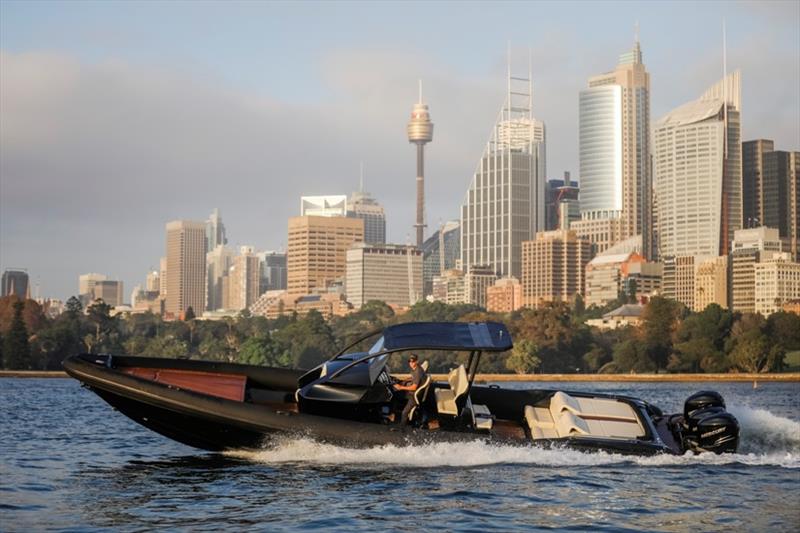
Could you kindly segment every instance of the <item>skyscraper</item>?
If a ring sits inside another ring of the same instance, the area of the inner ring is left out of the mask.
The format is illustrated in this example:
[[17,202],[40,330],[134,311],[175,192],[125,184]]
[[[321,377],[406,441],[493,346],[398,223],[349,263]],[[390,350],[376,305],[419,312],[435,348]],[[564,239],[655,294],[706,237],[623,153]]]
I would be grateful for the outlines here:
[[271,251],[257,253],[260,263],[260,295],[268,291],[285,290],[287,286],[287,258],[286,253]]
[[103,300],[103,302],[113,307],[121,306],[123,303],[123,282],[115,280],[103,280],[95,282],[93,289],[93,300]]
[[206,223],[183,220],[179,220],[166,223],[166,292],[165,311],[177,317],[191,307],[197,316],[206,308],[206,242]]
[[219,214],[219,210],[215,208],[206,223],[206,249],[209,251],[214,250],[217,246],[227,244],[228,240],[227,239],[225,227]]
[[761,225],[778,229],[784,244],[784,251],[789,252],[794,260],[798,260],[798,248],[800,241],[800,151],[775,151],[773,141],[762,139],[742,142],[743,188],[743,223],[746,228],[756,227]]
[[4,297],[6,296],[15,295],[22,299],[30,298],[29,285],[29,277],[26,271],[19,269],[9,269],[4,271],[2,278],[2,290],[0,296]]
[[357,192],[353,192],[347,205],[348,210],[346,215],[352,218],[359,218],[364,220],[365,233],[364,238],[364,242],[371,244],[382,244],[386,242],[386,218],[384,209],[369,193],[363,191],[363,187]]
[[650,79],[642,60],[638,37],[631,51],[621,55],[616,70],[589,79],[588,88],[579,93],[580,206],[583,220],[594,222],[576,222],[575,228],[579,235],[584,234],[592,240],[601,233],[581,226],[596,226],[602,221],[609,221],[605,225],[619,225],[618,239],[622,240],[639,234],[643,237],[645,257],[650,257],[651,219],[652,208],[651,201],[650,146],[649,141],[650,119]]
[[344,280],[346,268],[346,252],[354,242],[362,242],[364,237],[364,223],[362,219],[348,218],[341,216],[302,216],[290,218],[288,224],[287,275],[287,293],[291,296],[301,296],[326,291],[332,282]]
[[509,67],[506,99],[477,168],[461,209],[461,258],[464,271],[468,272],[472,266],[490,266],[499,277],[513,276],[519,278],[522,270],[522,243],[532,238],[535,233],[545,229],[545,125],[532,116],[532,83],[530,73],[527,78],[512,77]]
[[328,195],[326,196],[301,196],[301,203],[300,216],[338,217],[343,217],[347,216],[347,197],[344,195]]
[[735,71],[707,91],[701,98],[673,110],[658,121],[654,129],[654,185],[657,207],[658,238],[661,256],[714,256],[727,255],[734,232],[742,227],[742,171],[740,131],[741,88],[739,71]]

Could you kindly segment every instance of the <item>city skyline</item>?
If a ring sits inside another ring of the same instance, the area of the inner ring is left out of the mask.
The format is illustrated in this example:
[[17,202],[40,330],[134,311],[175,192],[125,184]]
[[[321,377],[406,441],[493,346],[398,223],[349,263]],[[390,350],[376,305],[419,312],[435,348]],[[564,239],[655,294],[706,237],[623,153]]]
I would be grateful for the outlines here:
[[[522,11],[546,16],[533,27],[521,21],[487,33],[475,43],[431,36],[412,49],[392,31],[375,34],[374,28],[399,27],[400,6],[366,7],[366,18],[383,21],[327,50],[331,34],[279,48],[269,32],[245,23],[241,5],[233,7],[217,29],[223,42],[206,63],[197,60],[204,46],[194,24],[212,18],[220,6],[192,9],[190,25],[179,25],[180,5],[126,5],[118,12],[95,4],[51,19],[64,21],[58,32],[49,32],[42,10],[61,12],[59,4],[28,4],[2,3],[2,89],[0,239],[2,269],[21,265],[31,274],[31,287],[42,284],[42,296],[65,298],[74,293],[78,273],[101,271],[131,287],[141,283],[163,253],[163,224],[175,219],[203,220],[214,206],[223,211],[233,246],[250,243],[261,249],[285,248],[286,222],[302,194],[347,194],[358,189],[359,161],[365,160],[365,186],[387,210],[387,241],[403,243],[414,233],[414,164],[405,138],[408,104],[416,99],[417,78],[425,79],[425,99],[435,113],[437,137],[426,155],[426,238],[443,222],[454,218],[502,96],[507,40],[519,57],[526,57],[528,44],[533,51],[534,114],[548,126],[548,178],[557,178],[566,169],[579,181],[577,129],[578,95],[588,77],[608,70],[609,61],[632,46],[637,19],[651,79],[653,120],[692,98],[721,77],[721,19],[728,21],[728,67],[744,71],[742,140],[768,138],[787,151],[800,148],[800,121],[797,4],[700,4],[689,21],[670,12],[669,4],[579,5],[600,28],[581,34],[587,23],[571,18],[571,10],[545,4],[521,5]],[[175,37],[159,37],[154,44],[138,38],[157,13],[153,32],[171,23],[190,39],[182,46]],[[459,35],[486,16],[475,6],[466,6],[454,15]],[[266,26],[297,15],[288,5],[256,8]],[[224,38],[243,24],[239,47],[263,40],[260,48],[237,56]],[[412,30],[423,34],[442,20],[444,6],[433,4],[430,19]],[[305,142],[312,115],[317,121],[309,158]],[[327,29],[323,6],[310,23]],[[275,71],[278,55],[290,64],[305,66]],[[681,21],[680,42],[669,28]],[[317,60],[303,63],[303,57],[318,54]],[[119,18],[133,12],[132,23]],[[285,137],[276,136],[289,123]],[[442,32],[453,39],[455,29]],[[193,133],[204,128],[214,133]]]

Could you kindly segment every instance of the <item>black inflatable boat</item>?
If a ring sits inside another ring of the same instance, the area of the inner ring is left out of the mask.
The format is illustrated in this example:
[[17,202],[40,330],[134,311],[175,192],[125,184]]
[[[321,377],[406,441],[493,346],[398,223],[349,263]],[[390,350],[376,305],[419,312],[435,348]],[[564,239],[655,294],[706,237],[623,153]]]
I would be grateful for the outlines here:
[[[204,361],[142,357],[82,354],[64,360],[65,370],[126,416],[158,433],[190,446],[212,451],[268,447],[271,436],[296,435],[356,448],[387,444],[402,445],[480,440],[515,445],[565,446],[578,449],[642,455],[691,452],[735,452],[740,428],[718,393],[704,390],[686,400],[683,414],[665,415],[656,407],[638,399],[624,396],[537,389],[519,390],[473,385],[483,352],[504,352],[512,348],[511,336],[503,324],[489,323],[409,323],[392,326],[365,336],[315,369],[304,371]],[[441,383],[427,378],[415,391],[411,425],[400,425],[396,420],[408,397],[395,390],[388,364],[398,352],[425,354],[435,350],[466,352],[466,362],[453,369]],[[354,347],[374,340],[368,352],[351,351]]]

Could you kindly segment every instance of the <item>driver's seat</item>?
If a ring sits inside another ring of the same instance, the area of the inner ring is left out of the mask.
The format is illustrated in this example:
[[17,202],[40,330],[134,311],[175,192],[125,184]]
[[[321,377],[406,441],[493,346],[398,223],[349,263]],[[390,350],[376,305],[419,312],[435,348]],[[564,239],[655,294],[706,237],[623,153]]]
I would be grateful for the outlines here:
[[408,418],[409,422],[413,422],[418,411],[420,411],[419,407],[423,405],[426,400],[432,381],[430,376],[426,375],[425,379],[421,385],[415,390],[413,396],[415,405],[412,407]]

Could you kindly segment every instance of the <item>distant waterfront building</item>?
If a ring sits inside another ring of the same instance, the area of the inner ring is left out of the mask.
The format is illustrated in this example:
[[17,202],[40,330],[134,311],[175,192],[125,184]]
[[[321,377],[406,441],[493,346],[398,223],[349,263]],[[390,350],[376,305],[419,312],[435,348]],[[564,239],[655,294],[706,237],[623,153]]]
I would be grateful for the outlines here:
[[4,297],[6,296],[15,295],[22,299],[26,299],[30,297],[29,278],[28,274],[25,270],[19,269],[9,269],[4,271],[2,278],[2,291],[0,296]]
[[253,246],[241,246],[239,255],[233,257],[228,275],[228,283],[227,300],[224,309],[239,310],[248,309],[258,298],[260,294],[260,277],[259,258],[255,255]]
[[[642,61],[641,49],[637,38],[633,50],[621,55],[615,71],[591,77],[587,89],[580,91],[579,126],[580,176],[580,205],[583,220],[571,229],[579,230],[582,221],[592,221],[592,226],[608,226],[611,235],[620,240],[639,234],[644,238],[643,255],[648,258],[652,256],[650,240],[652,220],[650,157],[650,77]],[[594,240],[602,237],[602,232],[583,229],[579,234],[595,243],[599,252],[615,243],[612,239]]]
[[663,279],[662,284],[663,296],[678,301],[692,310],[695,306],[694,300],[695,296],[696,264],[699,258],[694,256],[671,256],[664,258],[663,265]]
[[700,312],[704,310],[708,305],[716,304],[725,309],[729,308],[728,299],[728,256],[707,258],[699,261],[695,271],[693,311]]
[[624,327],[631,326],[636,327],[640,325],[642,321],[641,317],[644,309],[644,305],[638,304],[625,304],[605,314],[600,319],[590,319],[585,322],[589,327],[595,327],[601,330],[612,330]]
[[699,99],[684,105],[668,113],[657,122],[654,129],[654,185],[657,209],[658,240],[661,256],[693,256],[714,257],[728,254],[731,239],[734,232],[742,227],[742,170],[740,132],[741,89],[740,73],[736,71],[712,87]]
[[347,199],[347,195],[328,195],[326,196],[301,196],[301,203],[300,216],[331,217],[346,217],[348,209]]
[[123,282],[115,280],[99,280],[101,281],[96,281],[93,287],[93,296],[92,301],[100,299],[105,303],[113,307],[115,307],[123,305]]
[[620,254],[604,254],[596,256],[587,264],[586,271],[585,303],[587,307],[593,305],[601,307],[615,300],[622,295],[631,296],[637,301],[648,298],[657,293],[660,288],[662,274],[662,265],[658,263],[647,262],[644,257],[635,252],[629,252]]
[[339,216],[302,216],[290,218],[288,224],[287,273],[287,295],[292,296],[301,296],[315,293],[326,292],[331,284],[344,278],[346,271],[346,252],[354,242],[363,242],[364,234],[364,223],[362,219]]
[[208,251],[214,250],[218,246],[223,246],[228,243],[225,227],[223,223],[218,209],[215,208],[206,222],[206,247]]
[[498,276],[520,277],[522,266],[522,243],[531,239],[535,232],[545,230],[545,182],[546,170],[545,125],[533,116],[532,83],[530,73],[527,79],[511,77],[509,68],[508,94],[475,173],[461,210],[461,265],[467,272],[473,265],[490,266]]
[[422,248],[423,256],[423,290],[424,296],[432,295],[433,283],[433,278],[446,270],[455,268],[460,256],[460,245],[461,241],[460,230],[460,223],[456,221],[449,221],[443,225],[425,241]]
[[564,180],[548,180],[546,183],[546,189],[545,220],[546,230],[565,229],[569,229],[569,224],[574,221],[580,220],[580,213],[579,190],[577,182],[571,181],[569,172],[564,172]]
[[792,261],[789,253],[783,252],[773,255],[769,260],[754,264],[755,306],[755,312],[760,313],[765,317],[784,308],[785,304],[800,300],[800,264]]
[[149,292],[160,292],[160,274],[158,270],[154,270],[147,273],[145,286],[145,290]]
[[415,247],[390,244],[377,244],[355,243],[347,252],[345,291],[348,300],[357,310],[371,300],[378,300],[394,306],[407,307],[422,299],[422,252]]
[[592,245],[593,250],[595,254],[605,253],[617,243],[623,241],[623,223],[621,218],[612,216],[602,213],[591,212],[582,214],[581,219],[570,223],[570,230],[574,231],[578,238],[589,241]]
[[167,258],[161,256],[159,266],[159,291],[161,299],[166,299],[167,287]]
[[180,317],[190,306],[198,317],[206,307],[206,287],[207,283],[206,270],[206,223],[184,220],[177,220],[166,223],[166,251],[167,291],[165,305],[165,312],[175,318]]
[[214,249],[209,251],[206,258],[207,266],[207,310],[216,311],[214,310],[226,309],[227,302],[225,292],[225,284],[229,282],[228,277],[234,256],[233,251],[225,245],[219,244]]
[[506,278],[498,279],[494,284],[486,289],[486,308],[488,312],[505,313],[509,313],[522,308],[522,285],[518,279],[510,277]]
[[776,228],[759,227],[749,229],[737,230],[734,235],[730,257],[730,287],[729,302],[733,311],[745,313],[755,313],[755,264],[772,259],[775,255],[780,253],[782,248],[779,232]]
[[287,258],[286,253],[271,251],[257,253],[260,263],[260,286],[259,293],[262,294],[268,291],[272,291],[285,290],[287,286]]
[[319,312],[326,320],[334,316],[344,316],[353,311],[352,305],[346,300],[344,295],[340,293],[326,293],[297,296],[285,293],[269,300],[269,304],[265,311],[261,311],[262,298],[266,298],[268,293],[264,294],[255,305],[258,310],[258,314],[270,319],[275,319],[285,315],[291,315],[296,312],[300,316],[305,315],[312,310]]
[[353,192],[347,205],[347,216],[353,218],[359,218],[364,220],[364,242],[371,244],[381,244],[386,242],[386,218],[384,208],[367,192],[362,191]]
[[486,290],[498,279],[491,266],[473,265],[467,273],[459,269],[452,269],[444,271],[441,275],[434,277],[433,284],[433,300],[441,301],[450,305],[463,304],[471,304],[485,308],[487,304],[486,297]]
[[569,302],[578,294],[585,295],[585,269],[592,257],[592,244],[587,240],[582,240],[570,229],[536,233],[536,240],[523,242],[522,250],[522,297],[524,307],[534,308],[549,302]]
[[78,294],[82,304],[85,307],[95,299],[94,292],[94,288],[97,282],[104,281],[108,279],[107,275],[96,273],[88,273],[79,276],[79,283]]

